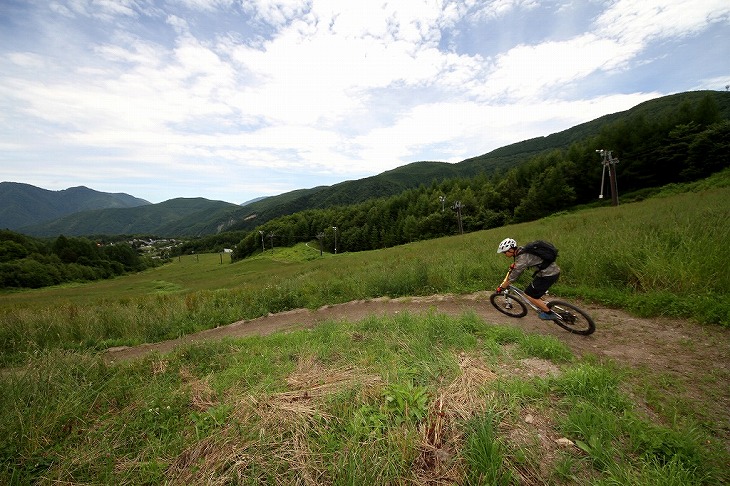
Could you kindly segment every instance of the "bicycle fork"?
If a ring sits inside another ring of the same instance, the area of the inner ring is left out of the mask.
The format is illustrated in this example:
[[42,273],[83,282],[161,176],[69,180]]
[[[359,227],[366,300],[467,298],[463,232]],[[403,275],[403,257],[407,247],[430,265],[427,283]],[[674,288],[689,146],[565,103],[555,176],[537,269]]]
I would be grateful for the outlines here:
[[502,292],[504,292],[505,298],[504,308],[509,310],[513,309],[512,299],[509,294],[509,289],[506,289]]

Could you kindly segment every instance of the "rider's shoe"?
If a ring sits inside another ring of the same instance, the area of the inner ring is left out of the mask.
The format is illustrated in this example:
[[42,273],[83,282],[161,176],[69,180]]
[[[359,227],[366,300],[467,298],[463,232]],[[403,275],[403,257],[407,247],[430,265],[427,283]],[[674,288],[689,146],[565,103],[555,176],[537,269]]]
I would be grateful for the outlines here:
[[543,320],[557,320],[558,318],[557,314],[552,311],[548,311],[550,312],[540,312],[538,313],[538,317]]

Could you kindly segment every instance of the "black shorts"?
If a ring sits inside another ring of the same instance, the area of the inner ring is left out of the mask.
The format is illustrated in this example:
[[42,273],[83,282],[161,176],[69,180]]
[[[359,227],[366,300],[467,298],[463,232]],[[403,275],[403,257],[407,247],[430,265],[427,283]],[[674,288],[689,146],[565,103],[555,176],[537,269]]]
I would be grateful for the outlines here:
[[535,277],[525,290],[526,294],[531,297],[537,299],[541,297],[546,293],[550,286],[554,284],[559,278],[559,273],[558,275],[542,277]]

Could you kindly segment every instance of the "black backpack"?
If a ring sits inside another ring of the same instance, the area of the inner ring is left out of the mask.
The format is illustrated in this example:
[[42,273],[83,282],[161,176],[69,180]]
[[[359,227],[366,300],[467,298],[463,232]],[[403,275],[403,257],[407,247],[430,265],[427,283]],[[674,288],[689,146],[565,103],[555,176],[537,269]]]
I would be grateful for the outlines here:
[[537,240],[523,245],[522,251],[528,253],[538,256],[544,261],[536,267],[540,270],[543,270],[555,261],[558,255],[558,251],[556,247],[550,243],[542,240]]

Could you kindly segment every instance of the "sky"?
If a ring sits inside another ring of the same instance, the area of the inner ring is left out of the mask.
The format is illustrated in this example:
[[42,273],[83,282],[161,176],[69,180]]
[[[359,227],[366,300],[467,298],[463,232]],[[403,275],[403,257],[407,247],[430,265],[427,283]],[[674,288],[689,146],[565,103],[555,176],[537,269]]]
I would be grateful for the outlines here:
[[219,200],[239,204],[257,198],[372,176],[417,161],[458,162],[515,142],[548,135],[664,95],[700,89],[725,90],[730,83],[730,2],[726,0],[183,0],[0,0],[0,181],[22,182],[53,191],[79,186],[110,193],[125,193],[156,203],[179,197]]

